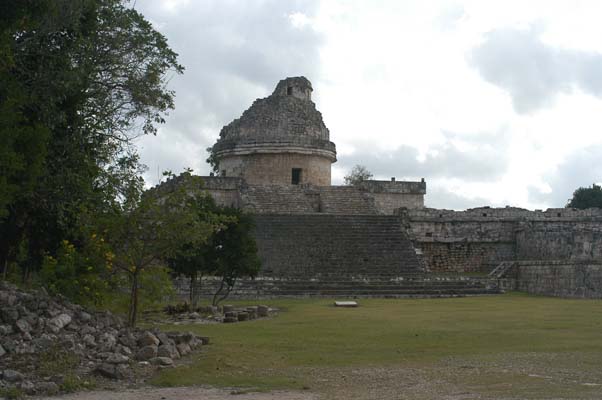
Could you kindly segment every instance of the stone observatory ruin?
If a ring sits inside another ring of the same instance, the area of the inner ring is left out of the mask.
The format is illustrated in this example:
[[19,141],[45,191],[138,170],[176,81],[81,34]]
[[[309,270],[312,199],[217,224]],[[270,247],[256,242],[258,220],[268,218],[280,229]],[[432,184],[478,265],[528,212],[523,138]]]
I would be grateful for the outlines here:
[[312,87],[310,81],[303,77],[281,80],[272,95],[266,98],[256,100],[248,110],[221,130],[219,139],[212,149],[219,162],[219,175],[243,178],[248,185],[288,185],[309,184],[319,186],[327,186],[331,184],[331,164],[336,161],[336,148],[329,138],[329,131],[311,99]]
[[[218,204],[240,208],[254,215],[256,240],[262,264],[261,274],[257,279],[240,282],[232,295],[251,297],[260,296],[412,296],[467,295],[497,293],[502,288],[518,288],[532,292],[565,296],[602,297],[602,266],[599,261],[602,244],[602,211],[595,210],[550,209],[544,212],[507,207],[498,209],[486,207],[464,211],[437,210],[424,207],[426,181],[366,180],[354,186],[331,186],[331,166],[336,160],[336,146],[330,139],[330,133],[312,99],[312,84],[304,76],[282,79],[270,96],[256,100],[240,117],[223,127],[211,151],[219,169],[217,176],[174,177],[160,186],[184,184],[208,191]],[[213,289],[209,281],[202,286],[209,292]]]

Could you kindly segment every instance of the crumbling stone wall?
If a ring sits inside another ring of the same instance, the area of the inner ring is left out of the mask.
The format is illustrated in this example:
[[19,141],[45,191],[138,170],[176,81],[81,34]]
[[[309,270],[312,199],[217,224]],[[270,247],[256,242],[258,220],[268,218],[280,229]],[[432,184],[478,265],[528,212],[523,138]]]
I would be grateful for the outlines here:
[[599,216],[577,214],[572,216],[562,217],[553,217],[543,220],[539,218],[519,222],[517,228],[517,259],[524,260],[577,259],[585,259],[602,260],[602,223]]
[[530,261],[517,263],[514,273],[514,289],[530,293],[561,297],[584,298],[602,298],[602,265],[599,261],[595,262],[589,261]]
[[549,209],[544,212],[507,207],[503,208],[492,208],[486,207],[460,211],[425,209],[399,210],[400,215],[404,215],[416,246],[422,250],[427,264],[432,272],[472,272],[477,271],[488,272],[502,261],[517,260],[555,260],[602,259],[602,210]]
[[[312,85],[305,77],[295,77],[281,80],[272,94],[264,99],[257,99],[241,116],[222,128],[220,137],[211,150],[219,162],[220,175],[242,177],[250,184],[266,185],[271,184],[288,185],[302,183],[309,183],[315,185],[330,185],[330,164],[336,161],[336,145],[330,141],[328,128],[324,124],[321,114],[311,100]],[[292,181],[292,168],[302,169],[299,183]]]
[[[401,204],[412,207],[422,203],[423,193],[380,193],[375,189],[368,191],[362,187],[350,186],[316,186],[304,184],[306,185],[241,185],[238,199],[242,208],[254,214],[297,214],[314,213],[360,215],[393,215],[393,207]],[[235,195],[231,193],[227,196],[223,193],[223,189],[215,185],[207,185],[208,191],[217,199]],[[383,199],[391,196],[392,199]],[[401,185],[406,183],[397,182]],[[409,181],[409,185],[414,183]]]
[[426,184],[423,178],[421,182],[403,181],[397,181],[393,177],[390,181],[368,180],[361,182],[358,186],[361,190],[370,193],[374,200],[375,206],[379,213],[389,215],[394,214],[396,209],[403,207],[411,209],[424,207],[424,196],[426,193]]
[[202,182],[201,186],[210,193],[218,205],[240,208],[242,206],[241,195],[242,189],[245,185],[244,180],[240,178],[229,177],[196,177]]

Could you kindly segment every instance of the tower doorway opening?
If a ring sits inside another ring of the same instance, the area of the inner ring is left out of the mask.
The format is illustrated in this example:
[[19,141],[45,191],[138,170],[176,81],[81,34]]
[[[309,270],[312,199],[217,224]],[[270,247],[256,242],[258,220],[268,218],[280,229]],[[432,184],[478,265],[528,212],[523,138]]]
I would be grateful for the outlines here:
[[297,185],[300,184],[301,180],[301,176],[302,170],[301,168],[293,168],[292,171],[292,177],[291,182],[293,185]]

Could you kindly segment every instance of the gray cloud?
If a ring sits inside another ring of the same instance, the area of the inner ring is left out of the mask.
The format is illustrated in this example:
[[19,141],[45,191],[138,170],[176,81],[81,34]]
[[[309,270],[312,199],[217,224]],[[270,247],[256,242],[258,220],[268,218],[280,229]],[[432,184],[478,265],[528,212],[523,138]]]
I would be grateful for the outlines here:
[[481,197],[475,198],[469,198],[465,197],[460,193],[453,192],[435,184],[430,186],[427,181],[427,194],[425,197],[425,207],[444,209],[461,210],[485,206],[500,206],[500,204],[491,204],[491,201]]
[[550,193],[543,193],[534,187],[529,187],[529,201],[545,204],[551,207],[564,207],[574,192],[579,187],[587,187],[593,184],[602,182],[602,165],[599,160],[602,160],[602,144],[600,144],[581,149],[573,153],[562,162],[554,172],[547,175],[544,179],[550,186],[552,190]]
[[168,39],[170,45],[180,56],[180,62],[187,68],[183,76],[174,76],[168,87],[176,91],[176,107],[157,136],[142,139],[139,144],[142,161],[149,166],[147,181],[156,182],[156,169],[171,169],[177,173],[184,167],[192,167],[198,174],[208,174],[209,168],[204,162],[206,157],[205,148],[214,143],[222,126],[239,116],[256,98],[268,95],[279,80],[287,76],[304,75],[310,78],[318,75],[319,51],[322,37],[308,26],[293,27],[289,15],[299,12],[312,17],[317,9],[317,1],[282,1],[278,0],[250,1],[206,0],[201,3],[193,1],[179,5],[168,13],[162,7],[162,0],[152,2],[138,2],[137,7]]
[[[508,164],[507,151],[507,138],[504,130],[493,135],[487,134],[475,136],[460,135],[452,132],[444,132],[447,141],[429,148],[429,153],[424,160],[419,161],[419,151],[413,147],[403,145],[389,152],[377,152],[366,150],[356,152],[349,156],[340,157],[336,167],[349,172],[354,165],[359,164],[366,166],[375,176],[383,178],[396,176],[408,179],[416,179],[424,177],[428,180],[437,178],[458,179],[470,182],[487,182],[497,179],[505,173]],[[460,140],[473,147],[472,151],[463,151],[453,142]],[[359,149],[369,149],[368,145],[363,146],[359,145]]]
[[576,88],[595,96],[602,97],[602,54],[597,53],[555,48],[542,42],[536,29],[532,28],[528,30],[504,29],[490,31],[485,37],[485,41],[471,52],[469,58],[485,80],[508,91],[511,97],[515,110],[519,113],[528,113],[551,104],[556,93],[569,93]]
[[[346,173],[356,164],[364,165],[374,175],[375,179],[387,179],[394,176],[399,180],[418,180],[424,177],[427,183],[427,193],[424,204],[428,207],[460,210],[488,205],[501,206],[506,204],[493,204],[483,197],[469,198],[445,188],[444,181],[453,179],[469,183],[489,182],[496,181],[507,171],[509,162],[507,155],[509,137],[505,129],[501,129],[493,134],[466,135],[453,132],[442,132],[446,140],[442,143],[429,148],[429,153],[425,159],[419,161],[419,150],[410,146],[402,146],[387,152],[375,152],[370,150],[370,144],[356,144],[356,148],[365,150],[358,151],[348,156],[340,156],[335,166]],[[463,151],[454,143],[461,142],[471,147],[471,151]]]

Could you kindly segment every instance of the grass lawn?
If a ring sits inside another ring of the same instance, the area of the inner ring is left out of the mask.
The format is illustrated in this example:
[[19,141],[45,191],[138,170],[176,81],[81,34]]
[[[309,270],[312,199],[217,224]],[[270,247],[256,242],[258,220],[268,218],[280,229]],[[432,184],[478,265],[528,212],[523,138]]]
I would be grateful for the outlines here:
[[373,390],[401,390],[408,396],[390,398],[432,398],[453,392],[461,398],[469,393],[494,398],[547,398],[552,395],[567,398],[602,398],[602,300],[571,300],[513,294],[497,296],[444,299],[360,299],[358,308],[335,308],[329,299],[267,300],[261,302],[282,310],[275,318],[234,324],[162,326],[163,329],[188,330],[211,337],[212,342],[186,364],[160,373],[153,380],[153,384],[171,386],[206,384],[219,386],[248,387],[264,390],[279,388],[306,389],[334,397],[344,389],[349,392],[339,398],[355,398],[354,394],[369,390],[375,380],[382,380]]

